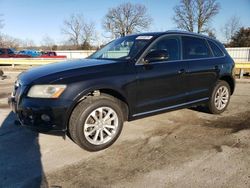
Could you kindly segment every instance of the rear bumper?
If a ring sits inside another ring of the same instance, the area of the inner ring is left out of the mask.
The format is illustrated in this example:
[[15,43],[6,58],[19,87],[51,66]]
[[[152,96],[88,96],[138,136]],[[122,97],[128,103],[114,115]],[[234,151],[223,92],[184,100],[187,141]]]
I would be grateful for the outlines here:
[[68,110],[70,105],[72,101],[57,99],[56,100],[50,99],[41,99],[25,98],[21,99],[19,103],[17,103],[13,97],[10,97],[8,101],[10,106],[11,107],[13,112],[17,115],[18,120],[20,121],[21,125],[36,131],[41,132],[61,132],[66,131],[67,127],[68,120],[69,114]]

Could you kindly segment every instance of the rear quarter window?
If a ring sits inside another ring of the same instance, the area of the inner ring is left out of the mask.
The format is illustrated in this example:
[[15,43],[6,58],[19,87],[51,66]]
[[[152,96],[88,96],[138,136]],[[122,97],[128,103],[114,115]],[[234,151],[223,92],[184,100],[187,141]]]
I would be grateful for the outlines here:
[[208,41],[210,48],[211,46],[211,50],[212,50],[215,57],[220,57],[224,56],[224,54],[220,48],[213,42],[212,41]]
[[188,37],[184,36],[183,38],[182,36],[183,52],[183,59],[195,59],[206,58],[211,57],[211,53],[208,47],[205,39],[198,38],[194,37]]

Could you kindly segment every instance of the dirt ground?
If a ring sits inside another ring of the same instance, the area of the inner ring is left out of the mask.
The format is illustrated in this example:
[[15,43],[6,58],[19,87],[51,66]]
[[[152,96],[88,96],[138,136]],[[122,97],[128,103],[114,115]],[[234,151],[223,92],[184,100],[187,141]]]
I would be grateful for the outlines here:
[[69,139],[57,136],[38,134],[14,124],[15,118],[6,104],[6,97],[10,93],[15,74],[10,74],[10,78],[0,82],[0,187],[82,187],[190,187],[250,187],[250,81],[238,81],[235,93],[232,97],[228,110],[221,115],[210,115],[200,108],[184,109],[125,123],[121,136],[115,144],[104,151],[92,153],[82,150]]

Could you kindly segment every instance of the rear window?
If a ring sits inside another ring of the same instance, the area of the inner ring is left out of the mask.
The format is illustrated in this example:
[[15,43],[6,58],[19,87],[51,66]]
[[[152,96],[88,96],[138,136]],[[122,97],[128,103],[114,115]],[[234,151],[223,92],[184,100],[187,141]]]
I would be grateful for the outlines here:
[[211,57],[211,53],[209,49],[205,40],[203,39],[198,38],[194,37],[188,37],[184,36],[183,38],[182,36],[183,50],[183,59],[195,59],[206,58]]
[[208,41],[209,44],[212,50],[215,57],[219,57],[224,56],[224,54],[220,48],[213,42],[212,41]]

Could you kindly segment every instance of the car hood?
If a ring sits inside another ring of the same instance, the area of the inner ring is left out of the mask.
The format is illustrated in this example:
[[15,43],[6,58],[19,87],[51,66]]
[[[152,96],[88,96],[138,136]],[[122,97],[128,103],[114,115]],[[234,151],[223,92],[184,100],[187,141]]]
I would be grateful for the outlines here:
[[56,75],[57,73],[59,77],[62,76],[63,72],[67,72],[76,70],[83,69],[87,67],[99,66],[109,64],[116,63],[116,61],[110,60],[87,59],[86,59],[81,59],[77,60],[72,60],[63,62],[55,63],[50,64],[34,68],[20,74],[18,78],[21,83],[21,84],[26,85],[30,84],[41,78],[47,77],[51,75]]

